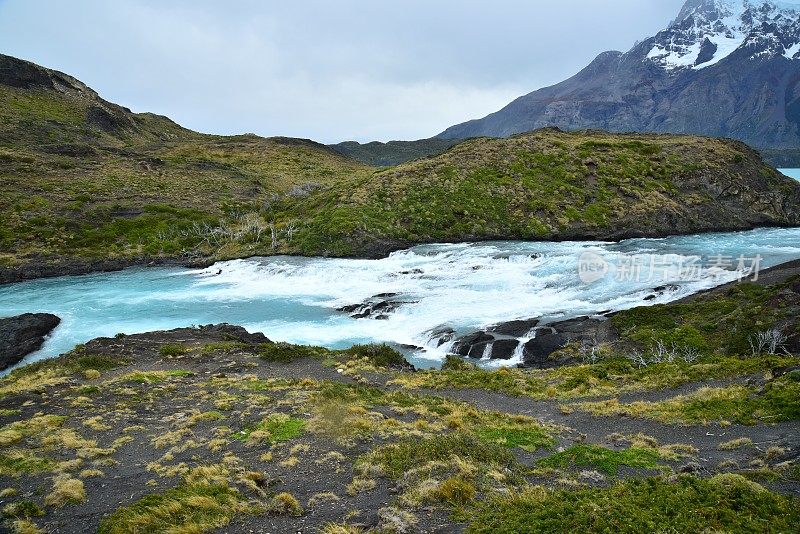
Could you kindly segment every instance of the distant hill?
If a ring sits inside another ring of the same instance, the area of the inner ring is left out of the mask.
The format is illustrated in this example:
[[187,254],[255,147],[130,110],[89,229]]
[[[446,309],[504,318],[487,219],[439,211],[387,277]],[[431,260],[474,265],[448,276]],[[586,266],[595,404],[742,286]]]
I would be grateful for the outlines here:
[[445,139],[431,138],[414,141],[407,141],[373,142],[362,144],[354,141],[350,141],[329,145],[334,150],[346,156],[373,166],[389,166],[396,165],[420,158],[438,154],[457,144],[460,139]]
[[764,0],[688,0],[677,17],[666,29],[636,45],[626,53],[613,51],[600,54],[589,66],[568,80],[520,97],[502,109],[483,118],[452,126],[437,136],[441,139],[461,139],[482,136],[502,137],[552,125],[569,130],[592,128],[618,132],[634,131],[694,134],[738,139],[760,150],[775,164],[800,166],[800,6]]

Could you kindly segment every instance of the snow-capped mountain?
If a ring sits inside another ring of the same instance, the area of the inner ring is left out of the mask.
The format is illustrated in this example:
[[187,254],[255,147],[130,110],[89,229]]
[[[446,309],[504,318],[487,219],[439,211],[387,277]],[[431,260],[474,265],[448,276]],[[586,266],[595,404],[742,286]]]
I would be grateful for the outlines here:
[[800,58],[800,6],[770,1],[754,2],[747,0],[714,0],[688,2],[671,26],[655,36],[653,46],[647,54],[647,58],[667,69],[691,68],[696,69],[706,68],[719,62],[743,46],[753,49],[753,54],[776,55],[780,54],[789,59]]
[[796,150],[800,157],[800,5],[770,0],[688,0],[674,21],[658,34],[639,43],[627,52],[604,52],[577,75],[557,85],[539,90],[519,98],[501,110],[484,118],[453,126],[438,136],[446,140],[484,135],[505,136],[545,126],[556,126],[566,129],[599,128],[614,131],[643,131],[689,133],[737,138],[761,149]]

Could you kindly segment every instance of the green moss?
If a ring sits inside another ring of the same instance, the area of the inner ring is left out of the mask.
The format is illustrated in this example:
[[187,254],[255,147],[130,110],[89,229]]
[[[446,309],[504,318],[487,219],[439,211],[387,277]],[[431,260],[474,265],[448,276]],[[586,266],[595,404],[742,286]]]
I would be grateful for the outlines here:
[[184,355],[190,351],[189,347],[182,344],[164,344],[159,349],[159,354],[164,357],[174,357]]
[[636,534],[643,532],[791,532],[800,522],[798,500],[772,493],[739,477],[730,477],[705,480],[683,475],[673,484],[661,478],[633,479],[618,483],[609,488],[574,491],[552,491],[536,488],[506,497],[493,498],[481,507],[466,531],[471,534],[506,532],[524,533],[545,532],[573,532],[590,533],[613,532]]
[[243,350],[251,348],[251,345],[236,341],[221,341],[223,342],[208,343],[203,345],[201,349],[201,353],[207,354],[219,352],[233,352],[239,350]]
[[563,451],[539,460],[538,465],[542,467],[563,469],[574,466],[581,467],[593,467],[609,475],[616,475],[620,466],[651,469],[658,467],[659,454],[656,450],[632,447],[624,450],[618,451],[595,445],[587,444],[576,444]]
[[261,359],[274,362],[287,362],[298,359],[307,358],[317,358],[328,351],[315,347],[296,345],[283,342],[267,344],[262,346],[262,350],[259,355]]
[[22,474],[32,474],[50,471],[54,467],[55,463],[53,460],[30,453],[18,451],[5,451],[0,454],[0,475],[7,476],[18,476]]
[[713,421],[725,421],[751,425],[761,422],[768,423],[800,419],[800,383],[784,378],[767,383],[760,392],[754,388],[737,385],[721,388],[703,388],[693,393],[655,402],[640,401],[627,404],[614,400],[573,404],[573,406],[597,415],[626,415],[653,419],[667,423],[704,424]]
[[45,514],[44,510],[37,503],[30,501],[25,500],[21,501],[13,502],[4,506],[2,510],[2,514],[4,518],[26,519],[44,516]]
[[668,346],[691,347],[703,353],[714,352],[732,356],[751,356],[750,340],[756,333],[770,328],[780,319],[785,318],[780,301],[790,305],[790,295],[781,295],[781,290],[793,283],[790,281],[775,287],[766,287],[750,283],[737,284],[722,294],[713,294],[699,297],[688,303],[668,304],[636,308],[615,314],[612,321],[625,338],[649,350],[660,341]]
[[256,431],[263,431],[268,433],[268,442],[273,443],[288,441],[302,435],[306,425],[305,420],[287,416],[283,414],[275,414],[266,418],[260,422],[235,433],[231,437],[236,440],[245,441]]
[[345,351],[345,355],[357,358],[367,358],[371,363],[377,367],[406,367],[408,364],[402,354],[385,344],[368,344],[364,345],[355,345]]
[[179,378],[193,375],[192,371],[184,370],[172,370],[170,371],[154,371],[150,372],[136,371],[124,376],[123,381],[132,383],[145,384],[155,384],[163,382],[171,378]]

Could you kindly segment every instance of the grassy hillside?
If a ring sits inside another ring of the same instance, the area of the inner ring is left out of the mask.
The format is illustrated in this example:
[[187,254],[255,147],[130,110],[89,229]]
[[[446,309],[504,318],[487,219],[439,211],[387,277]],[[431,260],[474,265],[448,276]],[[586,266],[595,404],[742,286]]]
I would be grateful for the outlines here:
[[224,223],[238,227],[243,212],[263,208],[282,195],[303,195],[330,184],[370,173],[368,168],[319,144],[305,140],[247,135],[228,137],[205,135],[183,129],[168,119],[150,114],[136,114],[101,99],[92,90],[71,77],[0,55],[0,178],[4,184],[0,194],[0,265],[7,266],[115,258],[131,258],[139,256],[205,257],[215,252],[200,228],[221,228]]
[[162,116],[135,113],[106,101],[77,79],[6,56],[0,56],[0,210],[0,281],[86,271],[154,261],[206,262],[215,259],[279,253],[374,256],[414,243],[443,240],[612,238],[800,223],[800,184],[779,176],[744,145],[734,142],[682,136],[613,135],[597,132],[567,133],[548,129],[508,139],[474,139],[455,146],[441,154],[383,170],[367,166],[313,141],[248,135],[225,137],[190,132]]
[[302,228],[289,250],[309,254],[380,254],[403,244],[441,240],[615,238],[745,228],[761,225],[800,224],[800,185],[764,165],[757,154],[739,142],[675,135],[619,135],[600,132],[565,133],[551,128],[506,139],[474,139],[457,145],[441,155],[401,165],[325,190],[302,202],[283,202],[281,217],[302,221]]

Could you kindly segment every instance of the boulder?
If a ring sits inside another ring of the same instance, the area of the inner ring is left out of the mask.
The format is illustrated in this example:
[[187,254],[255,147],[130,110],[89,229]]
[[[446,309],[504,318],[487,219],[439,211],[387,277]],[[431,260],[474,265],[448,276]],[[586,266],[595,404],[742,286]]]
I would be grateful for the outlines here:
[[46,313],[27,313],[18,316],[0,319],[0,371],[18,363],[27,355],[39,349],[44,342],[45,338],[61,321],[59,317]]
[[[463,356],[467,356],[480,358],[487,343],[494,341],[494,337],[485,332],[479,331],[465,336],[457,340],[452,350],[453,353]],[[476,346],[481,348],[480,349],[475,349]],[[478,356],[474,356],[474,354],[478,354]]]
[[527,336],[540,322],[536,319],[529,319],[527,320],[516,320],[502,323],[491,328],[491,332],[501,335],[511,336],[519,338]]
[[500,339],[492,343],[490,358],[493,360],[508,360],[512,358],[519,344],[519,341],[515,339]]
[[541,331],[543,332],[524,344],[523,352],[523,360],[526,365],[533,366],[543,367],[552,353],[564,347],[568,342],[568,337],[562,334],[548,331]]
[[523,362],[527,366],[543,367],[547,365],[557,365],[558,363],[550,361],[550,355],[570,343],[586,343],[592,345],[613,341],[617,339],[617,334],[609,320],[605,317],[588,317],[584,316],[564,321],[549,324],[544,327],[536,328],[535,337],[526,343],[523,350]]

